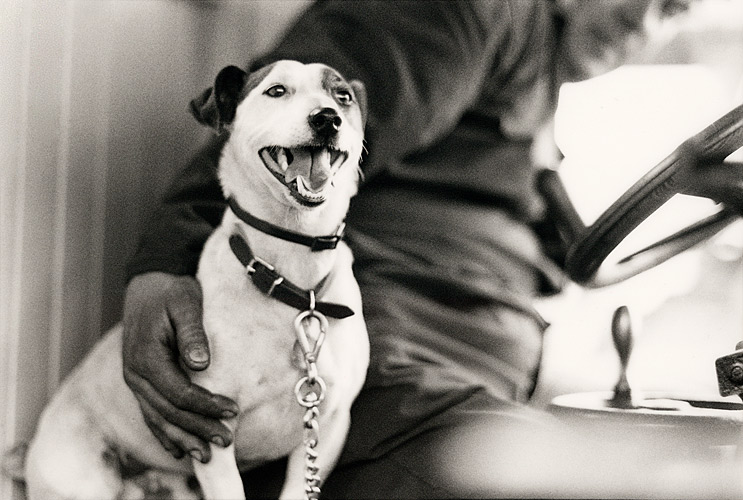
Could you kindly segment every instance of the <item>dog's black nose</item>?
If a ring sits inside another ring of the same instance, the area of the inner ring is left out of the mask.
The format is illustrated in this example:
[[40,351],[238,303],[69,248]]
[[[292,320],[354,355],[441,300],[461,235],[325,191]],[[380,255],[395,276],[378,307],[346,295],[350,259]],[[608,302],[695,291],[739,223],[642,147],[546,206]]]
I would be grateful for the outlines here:
[[308,119],[311,127],[319,134],[324,137],[329,137],[335,135],[339,130],[343,120],[333,108],[324,107],[326,108],[319,108],[311,112]]

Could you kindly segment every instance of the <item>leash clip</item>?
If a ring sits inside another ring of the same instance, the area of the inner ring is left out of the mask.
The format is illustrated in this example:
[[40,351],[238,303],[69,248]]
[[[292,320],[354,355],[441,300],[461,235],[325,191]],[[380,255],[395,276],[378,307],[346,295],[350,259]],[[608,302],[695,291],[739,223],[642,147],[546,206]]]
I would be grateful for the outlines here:
[[305,409],[305,414],[303,419],[304,427],[305,461],[305,499],[314,500],[319,498],[321,479],[316,461],[318,456],[316,449],[319,439],[319,405],[325,398],[327,387],[325,382],[318,372],[317,365],[317,360],[328,329],[328,320],[324,314],[316,310],[316,299],[315,292],[311,289],[309,293],[309,308],[299,313],[296,317],[294,323],[298,343],[304,356],[306,374],[296,383],[294,390],[297,403]]
[[[294,320],[294,326],[298,341],[304,356],[308,364],[316,362],[319,355],[320,350],[325,339],[328,328],[328,321],[326,316],[322,313],[314,309],[314,294],[311,294],[310,299],[310,309],[300,312]],[[313,344],[304,322],[310,318],[315,318],[319,323],[319,330]]]

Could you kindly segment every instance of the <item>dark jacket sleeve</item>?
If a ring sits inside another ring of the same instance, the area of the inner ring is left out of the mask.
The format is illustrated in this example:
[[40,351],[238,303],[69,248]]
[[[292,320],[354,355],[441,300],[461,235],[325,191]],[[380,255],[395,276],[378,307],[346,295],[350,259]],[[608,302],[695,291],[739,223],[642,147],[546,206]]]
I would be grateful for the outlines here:
[[[450,132],[477,96],[497,53],[497,49],[508,36],[510,25],[510,1],[417,1],[378,1],[358,2],[321,0],[309,8],[287,32],[276,48],[252,65],[251,70],[280,59],[294,59],[303,62],[322,62],[335,68],[347,77],[364,81],[369,99],[369,116],[366,135],[370,153],[363,166],[368,177],[384,165],[379,159],[398,158],[426,147]],[[161,271],[179,274],[194,274],[203,243],[219,221],[225,205],[215,174],[215,169],[222,143],[214,140],[190,162],[169,190],[164,202],[147,225],[136,253],[127,269],[128,278],[147,271]]]
[[135,254],[128,263],[126,270],[127,280],[138,274],[154,271],[166,272],[180,275],[184,274],[195,275],[201,250],[207,238],[219,223],[226,207],[226,203],[217,178],[216,169],[222,147],[227,137],[223,136],[215,136],[192,158],[186,168],[181,171],[168,189],[162,202],[146,224]]

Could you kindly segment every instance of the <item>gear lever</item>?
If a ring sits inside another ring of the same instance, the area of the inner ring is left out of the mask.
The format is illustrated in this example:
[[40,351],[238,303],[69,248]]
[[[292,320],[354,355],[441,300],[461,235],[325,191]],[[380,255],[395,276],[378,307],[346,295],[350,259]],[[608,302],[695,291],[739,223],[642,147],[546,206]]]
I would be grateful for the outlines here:
[[627,377],[627,369],[633,345],[632,329],[629,311],[626,306],[620,306],[615,312],[612,321],[611,329],[613,342],[619,356],[620,364],[620,376],[614,390],[614,396],[608,403],[610,407],[621,409],[631,409],[635,408],[632,399],[632,392]]

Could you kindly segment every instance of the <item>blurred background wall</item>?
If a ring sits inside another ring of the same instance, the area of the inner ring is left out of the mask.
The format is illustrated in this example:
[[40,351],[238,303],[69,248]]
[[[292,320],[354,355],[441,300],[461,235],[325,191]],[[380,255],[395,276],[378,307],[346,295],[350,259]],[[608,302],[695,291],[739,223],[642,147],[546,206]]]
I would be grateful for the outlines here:
[[[120,317],[124,285],[124,264],[133,251],[141,226],[177,168],[183,165],[207,133],[186,111],[189,101],[212,83],[219,69],[228,64],[244,65],[255,55],[268,47],[306,3],[301,1],[120,1],[3,0],[0,4],[0,295],[0,451],[30,436],[41,408],[61,380],[103,332]],[[14,499],[10,483],[0,474],[0,499]]]

